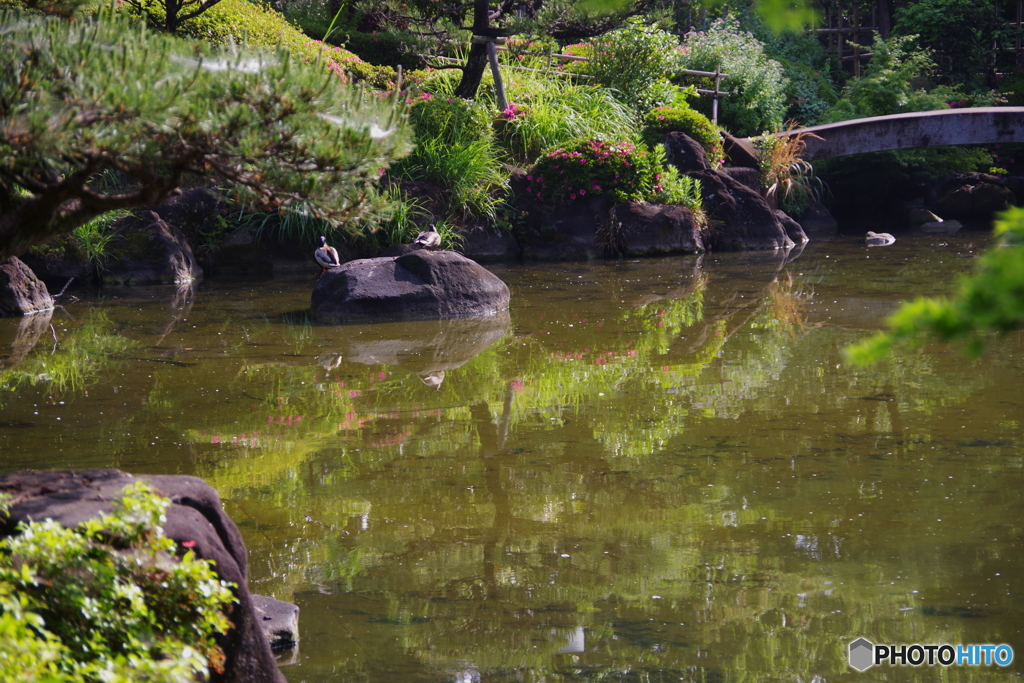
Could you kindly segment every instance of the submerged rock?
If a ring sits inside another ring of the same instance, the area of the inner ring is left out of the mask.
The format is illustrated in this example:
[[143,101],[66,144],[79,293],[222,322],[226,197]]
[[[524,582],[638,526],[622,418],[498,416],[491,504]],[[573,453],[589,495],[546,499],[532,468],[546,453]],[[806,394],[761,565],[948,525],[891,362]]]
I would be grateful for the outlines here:
[[108,263],[101,273],[102,282],[109,284],[183,284],[202,278],[202,272],[182,231],[168,224],[154,211],[144,210],[136,217],[129,217],[118,223],[114,229],[114,235],[107,249]]
[[312,316],[319,322],[367,322],[393,320],[417,320],[492,316],[508,308],[509,288],[497,277],[475,262],[454,252],[418,250],[395,258],[384,257],[351,261],[324,273],[313,290],[311,301]]

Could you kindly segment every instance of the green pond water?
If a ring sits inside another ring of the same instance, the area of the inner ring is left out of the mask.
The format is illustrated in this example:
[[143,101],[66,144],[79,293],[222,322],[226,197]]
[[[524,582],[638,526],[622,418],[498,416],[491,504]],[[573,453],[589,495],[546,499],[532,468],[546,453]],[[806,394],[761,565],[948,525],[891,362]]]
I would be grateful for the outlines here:
[[[50,318],[0,321],[0,470],[113,466],[134,472],[200,475],[217,488],[250,549],[250,589],[300,605],[301,644],[281,664],[289,681],[549,682],[575,680],[660,681],[1018,681],[1024,668],[1024,459],[1024,337],[1011,334],[978,363],[939,345],[905,352],[866,370],[846,366],[841,347],[876,329],[902,299],[946,293],[991,239],[986,233],[902,235],[892,248],[868,249],[855,237],[815,240],[797,258],[761,253],[594,263],[491,265],[513,291],[510,315],[495,320],[340,326],[309,325],[307,311],[315,271],[261,283],[206,282],[195,288],[113,290],[68,305]],[[860,674],[847,665],[847,645],[860,636],[876,643],[1009,644],[1019,653],[1009,667],[876,667]]]

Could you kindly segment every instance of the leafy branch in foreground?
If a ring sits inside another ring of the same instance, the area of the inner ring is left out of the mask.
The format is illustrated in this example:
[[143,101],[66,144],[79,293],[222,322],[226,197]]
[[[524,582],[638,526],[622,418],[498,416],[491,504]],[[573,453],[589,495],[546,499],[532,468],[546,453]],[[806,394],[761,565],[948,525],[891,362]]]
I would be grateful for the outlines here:
[[1024,328],[1024,208],[1012,207],[995,221],[995,234],[1001,243],[990,249],[980,258],[976,272],[961,279],[958,293],[952,298],[921,298],[903,305],[887,321],[889,331],[879,333],[862,342],[846,347],[848,359],[858,364],[867,364],[881,359],[897,344],[918,346],[929,338],[945,341],[965,340],[967,354],[977,358],[984,350],[986,333],[1004,333]]
[[[258,201],[273,210],[300,207],[332,220],[353,219],[372,207],[381,170],[410,149],[402,97],[376,97],[343,84],[320,63],[310,64],[282,49],[273,54],[211,47],[147,30],[129,18],[104,9],[96,18],[40,16],[16,11],[0,11],[0,195],[0,259],[19,254],[57,234],[71,231],[106,211],[156,204],[175,192],[189,174],[231,185],[240,201]],[[132,180],[128,189],[110,193],[96,180],[111,169]]]
[[[21,524],[18,534],[0,541],[0,680],[128,683],[134,681],[187,682],[207,677],[211,669],[217,670],[224,657],[214,637],[227,631],[231,625],[225,613],[235,601],[230,584],[219,580],[209,561],[196,559],[191,549],[176,559],[176,542],[164,536],[161,524],[170,501],[160,497],[142,483],[127,488],[111,514],[94,518],[71,530],[51,520]],[[0,522],[7,512],[0,504]]]

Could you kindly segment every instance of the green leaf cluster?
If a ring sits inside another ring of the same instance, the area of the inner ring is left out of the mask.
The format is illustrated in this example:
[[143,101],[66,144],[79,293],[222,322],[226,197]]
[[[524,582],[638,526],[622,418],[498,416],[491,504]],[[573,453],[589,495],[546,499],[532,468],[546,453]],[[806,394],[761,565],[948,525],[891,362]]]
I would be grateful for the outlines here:
[[605,88],[577,85],[566,80],[549,76],[534,78],[515,74],[515,102],[494,121],[498,141],[515,162],[526,165],[534,163],[544,151],[579,138],[618,137],[628,138],[634,134],[635,126],[632,110],[616,98],[613,92]]
[[974,273],[961,279],[958,292],[951,298],[921,298],[903,305],[887,321],[888,330],[847,348],[847,355],[854,363],[865,364],[882,359],[897,343],[916,347],[929,338],[946,342],[960,340],[965,341],[967,354],[977,357],[984,351],[986,335],[1021,329],[1024,325],[1024,208],[1011,207],[995,221],[995,232],[1002,244],[992,248],[981,257]]
[[989,89],[993,66],[998,58],[999,46],[1011,46],[1015,38],[1020,39],[1020,31],[1001,15],[1002,4],[991,0],[917,0],[896,9],[893,35],[904,36],[915,36],[920,45],[932,51],[937,57],[937,72],[944,81],[962,85],[970,91]]
[[590,41],[592,61],[579,68],[582,72],[593,77],[599,85],[613,90],[621,100],[632,108],[641,116],[652,108],[672,101],[676,92],[669,80],[679,66],[679,45],[677,37],[636,17],[631,17],[624,27],[606,33]]
[[919,86],[921,78],[930,74],[935,66],[933,55],[929,50],[919,47],[916,36],[895,36],[887,40],[883,39],[876,33],[872,48],[872,57],[861,78],[853,80],[845,90],[840,100],[822,116],[822,122],[835,122],[854,118],[878,116],[917,111],[924,111],[949,108],[947,102],[962,97],[957,91],[943,86],[927,91]]
[[[271,53],[212,47],[148,31],[124,15],[105,13],[94,19],[66,20],[5,11],[0,18],[5,49],[0,52],[0,255],[15,254],[58,233],[66,232],[107,211],[157,203],[175,190],[189,173],[229,184],[240,201],[258,200],[272,208],[299,206],[336,221],[356,217],[371,207],[380,171],[409,150],[403,98],[378,96],[344,86],[320,64],[309,64],[283,48]],[[114,169],[137,183],[134,192],[111,194],[92,181],[97,173]]]
[[0,542],[0,679],[82,682],[100,681],[122,683],[133,681],[185,682],[208,676],[211,670],[218,670],[224,659],[215,637],[231,628],[226,612],[235,600],[231,585],[218,579],[210,561],[197,559],[190,549],[179,558],[175,542],[163,535],[162,525],[169,502],[141,483],[126,488],[111,513],[87,521],[71,530],[51,520],[21,524],[19,533]]
[[[786,107],[786,82],[781,64],[766,56],[763,43],[748,32],[740,29],[738,21],[731,15],[714,21],[706,31],[687,33],[681,58],[681,66],[688,69],[712,72],[718,70],[729,75],[722,82],[722,89],[731,93],[719,102],[719,120],[723,126],[735,134],[744,136],[777,131],[781,128]],[[702,112],[710,108],[710,100],[706,99],[698,105]],[[704,82],[702,87],[708,87],[711,83]]]

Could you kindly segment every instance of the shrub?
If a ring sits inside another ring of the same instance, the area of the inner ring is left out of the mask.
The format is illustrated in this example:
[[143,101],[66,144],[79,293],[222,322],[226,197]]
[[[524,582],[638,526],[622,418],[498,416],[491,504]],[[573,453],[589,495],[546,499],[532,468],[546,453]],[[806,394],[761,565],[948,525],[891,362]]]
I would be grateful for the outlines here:
[[612,193],[617,202],[645,199],[660,189],[661,170],[656,164],[654,158],[645,145],[621,140],[613,142],[587,139],[575,141],[544,154],[530,170],[527,190],[539,200],[550,203],[562,203],[583,199],[590,195]]
[[467,141],[488,140],[492,137],[490,112],[482,105],[459,98],[442,98],[424,94],[412,102],[410,110],[410,119],[414,126],[417,142],[434,138],[439,138],[451,144]]
[[708,155],[710,161],[714,167],[720,166],[724,160],[724,152],[720,128],[699,112],[682,103],[671,106],[658,107],[645,115],[643,136],[646,143],[652,146],[664,141],[665,135],[670,132],[681,132],[700,143]]
[[770,135],[753,139],[753,143],[759,151],[759,172],[762,194],[772,207],[781,209],[790,215],[798,217],[815,201],[820,198],[821,183],[815,176],[813,166],[802,158],[806,145],[804,139],[808,134],[801,132],[783,139]]
[[[372,87],[384,89],[392,87],[397,72],[390,67],[370,65],[350,51],[340,47],[324,45],[321,41],[309,39],[302,31],[291,24],[283,16],[267,6],[243,0],[222,0],[197,17],[184,23],[181,32],[186,35],[216,44],[244,42],[251,47],[273,50],[281,45],[307,62],[322,58],[326,66],[346,80],[367,81]],[[141,4],[150,13],[159,18],[163,5],[162,0],[150,0]]]
[[893,36],[915,36],[919,44],[938,55],[938,71],[947,84],[966,86],[968,90],[984,89],[991,74],[996,53],[994,49],[1001,41],[1004,45],[1011,45],[1014,37],[1012,27],[1000,14],[999,4],[989,0],[919,0],[896,9]]
[[191,549],[176,559],[176,542],[164,536],[161,524],[169,501],[154,494],[147,486],[140,484],[126,489],[112,512],[69,530],[52,521],[22,523],[19,534],[0,541],[0,669],[3,680],[97,681],[188,681],[209,676],[210,669],[219,670],[224,656],[214,638],[231,627],[225,612],[235,600],[228,584],[218,579],[209,561],[196,559]]
[[934,61],[929,50],[916,47],[916,36],[896,37],[885,40],[876,35],[872,48],[873,56],[862,77],[852,81],[845,90],[841,99],[821,117],[824,122],[833,122],[855,118],[948,108],[948,102],[962,98],[958,92],[945,87],[936,88],[929,92],[915,86],[918,79],[929,74],[934,68]]
[[[764,132],[774,132],[781,128],[786,107],[785,100],[786,81],[780,64],[765,55],[762,43],[747,32],[740,31],[735,19],[729,16],[713,22],[706,32],[687,34],[681,59],[682,66],[689,69],[708,71],[720,70],[729,76],[722,81],[722,89],[733,93],[719,100],[719,121],[736,135],[754,135]],[[706,99],[697,106],[705,114],[712,104]]]
[[590,54],[592,61],[581,64],[578,68],[584,73],[593,76],[599,85],[615,90],[621,100],[642,115],[652,108],[673,100],[675,90],[668,81],[678,66],[678,38],[656,27],[644,24],[641,19],[634,17],[629,19],[623,28],[614,30],[592,40]]

